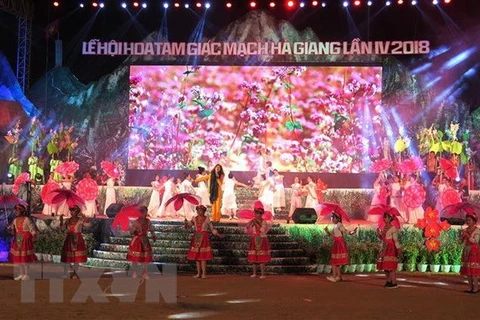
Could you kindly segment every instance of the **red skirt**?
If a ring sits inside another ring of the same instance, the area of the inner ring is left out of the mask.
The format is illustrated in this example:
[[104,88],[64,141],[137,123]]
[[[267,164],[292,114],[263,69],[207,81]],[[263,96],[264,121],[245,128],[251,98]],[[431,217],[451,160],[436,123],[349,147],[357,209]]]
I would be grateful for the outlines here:
[[252,235],[248,251],[248,256],[247,260],[251,263],[265,263],[271,261],[270,246],[269,242],[267,237],[253,236]]
[[213,256],[210,244],[208,232],[204,231],[200,232],[195,232],[190,244],[190,248],[187,255],[187,259],[190,260],[208,261],[213,259]]
[[395,246],[393,239],[389,239],[384,241],[382,249],[380,251],[377,263],[377,270],[393,271],[397,271],[398,261],[397,256],[398,252]]
[[147,235],[137,235],[132,238],[129,246],[127,256],[127,260],[131,262],[138,263],[148,263],[152,262],[152,249],[149,241]]
[[34,251],[33,238],[30,232],[17,232],[14,240],[10,248],[10,261],[14,264],[21,264],[35,262],[36,258]]
[[341,236],[337,237],[334,237],[334,240],[331,253],[331,259],[330,264],[333,266],[347,265],[349,264],[348,257],[348,251],[344,238]]
[[66,263],[83,263],[87,261],[87,250],[86,245],[81,233],[68,233],[64,242],[61,257],[61,262]]
[[475,244],[471,245],[465,245],[462,256],[462,266],[460,271],[461,275],[477,277],[480,276],[480,259],[479,244]]

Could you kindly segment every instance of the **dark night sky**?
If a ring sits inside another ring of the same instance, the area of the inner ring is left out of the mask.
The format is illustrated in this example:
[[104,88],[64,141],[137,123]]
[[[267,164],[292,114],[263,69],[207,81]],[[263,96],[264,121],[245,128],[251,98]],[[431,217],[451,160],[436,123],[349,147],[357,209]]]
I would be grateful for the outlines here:
[[[105,40],[139,41],[152,31],[159,31],[164,11],[161,0],[148,0],[149,7],[141,11],[131,8],[131,12],[136,16],[136,23],[131,23],[131,19],[126,10],[120,7],[121,0],[105,0],[106,8],[99,10],[88,5],[83,9],[78,8],[79,0],[59,0],[61,7],[53,8],[51,0],[34,0],[35,6],[32,47],[31,84],[40,78],[53,64],[53,40],[45,41],[44,27],[50,22],[60,19],[60,37],[64,42],[64,65],[70,67],[74,74],[83,82],[91,82],[112,71],[123,61],[125,57],[110,58],[81,56],[81,41],[97,38]],[[352,22],[349,26],[346,10],[342,8],[340,0],[330,0],[327,8],[304,8],[297,12],[285,10],[284,6],[277,6],[276,10],[265,9],[274,13],[277,17],[288,20],[300,29],[311,27],[322,41],[333,40],[350,40],[360,35],[361,40],[429,40],[436,46],[451,41],[454,35],[452,25],[445,22],[439,10],[431,4],[431,0],[418,0],[422,12],[408,4],[384,6],[384,0],[374,0],[374,5],[368,10],[365,4],[360,8],[351,8],[350,12],[358,33],[352,32]],[[227,11],[222,0],[211,0],[212,7],[208,13],[208,21],[204,32],[205,36],[213,36],[221,29],[248,12],[248,1],[232,1],[237,9]],[[452,0],[452,4],[442,6],[443,11],[454,21],[461,32],[468,32],[469,28],[480,24],[480,0]],[[200,11],[169,8],[167,18],[169,41],[187,41],[199,20]],[[16,21],[12,15],[0,11],[0,51],[6,54],[13,67],[16,62]],[[265,7],[269,1],[257,1]],[[86,0],[86,4],[93,2]],[[132,4],[132,0],[125,0]],[[283,1],[276,0],[277,4]]]

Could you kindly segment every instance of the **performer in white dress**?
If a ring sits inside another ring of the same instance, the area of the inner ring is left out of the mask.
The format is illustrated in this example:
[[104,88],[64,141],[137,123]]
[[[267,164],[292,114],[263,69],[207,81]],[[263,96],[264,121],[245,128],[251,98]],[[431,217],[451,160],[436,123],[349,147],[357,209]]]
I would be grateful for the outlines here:
[[[198,182],[198,186],[196,190],[196,195],[200,197],[201,199],[201,205],[207,206],[211,206],[211,204],[209,198],[209,190],[208,190],[206,182],[202,181]],[[205,169],[206,168],[200,167],[198,167],[199,171],[198,175],[197,173],[197,178],[201,177],[207,174],[208,174]]]
[[304,186],[304,189],[307,194],[305,205],[306,208],[315,208],[319,205],[318,198],[316,192],[316,185],[312,178],[310,177],[311,176],[307,177],[307,185]]
[[[184,179],[180,184],[179,190],[178,188],[179,193],[186,193],[195,194],[195,190],[192,184],[193,179],[192,178],[190,174],[185,174],[185,178]],[[182,215],[185,219],[189,220],[193,218],[194,215],[195,217],[196,212],[195,208],[196,206],[192,204],[187,201],[185,201],[183,206],[182,209],[177,212],[177,213]]]
[[403,198],[402,193],[403,192],[399,177],[395,175],[393,179],[393,181],[390,185],[390,206],[395,208],[399,211],[400,215],[403,220],[402,222],[406,222],[408,221],[408,217],[406,208],[403,202]]
[[[373,187],[374,194],[371,202],[371,206],[382,205],[386,205],[387,203],[387,195],[388,193],[384,184],[383,178],[381,173],[375,181],[374,184],[374,189]],[[378,223],[382,219],[382,215],[367,215],[367,216],[366,220],[373,223]]]
[[281,208],[285,208],[286,204],[285,197],[285,192],[284,181],[283,183],[284,176],[279,174],[278,170],[274,168],[273,172],[274,174],[273,178],[274,182],[274,188],[275,188],[273,204],[274,210],[280,210]]
[[160,189],[162,186],[160,182],[160,177],[159,175],[155,175],[155,180],[151,182],[152,190],[152,191],[148,207],[148,214],[150,217],[154,216],[158,209],[160,205]]
[[267,179],[265,175],[261,175],[264,180],[260,183],[259,195],[258,200],[261,201],[264,206],[265,211],[270,211],[274,216],[273,207],[274,189],[274,185],[273,178],[268,178]]
[[174,212],[167,212],[165,204],[171,198],[176,194],[178,193],[176,186],[174,182],[174,177],[169,176],[165,182],[163,186],[164,190],[162,201],[155,215],[157,217],[163,218],[170,215],[176,215],[176,213]]
[[[50,192],[56,189],[60,189],[61,188],[59,184],[54,180],[55,175],[54,172],[51,172],[49,178],[49,179],[42,189],[42,197],[48,195],[43,192],[49,190],[49,193]],[[58,204],[47,204],[44,200],[44,206],[42,212],[43,215],[50,216],[56,214],[58,208]]]
[[441,176],[440,174],[438,184],[434,179],[434,185],[435,183],[438,191],[435,208],[437,209],[440,214],[443,209],[442,198],[442,196],[445,191],[449,186],[446,180],[443,176],[442,174]]
[[249,188],[246,184],[241,183],[236,180],[233,173],[229,173],[226,179],[224,179],[223,186],[223,192],[222,205],[221,210],[222,214],[229,216],[230,220],[234,219],[238,219],[236,213],[238,208],[236,199],[235,186]]
[[304,194],[303,188],[298,177],[294,177],[294,182],[291,186],[291,195],[290,206],[289,215],[287,219],[287,224],[290,221],[294,212],[297,208],[301,208],[303,207],[302,200],[303,192]]
[[[422,206],[421,206],[413,208],[408,208],[407,206],[408,218],[408,223],[411,224],[416,224],[418,219],[423,219],[424,217],[424,210]],[[415,174],[412,174],[407,182],[405,186],[405,189],[413,185],[418,185]]]
[[107,180],[106,185],[106,198],[104,208],[104,214],[106,215],[107,210],[108,208],[111,204],[116,203],[115,183],[115,179],[111,177],[110,176]]
[[[69,207],[66,201],[62,202],[64,203],[59,203],[58,206],[57,215],[61,215],[65,217],[70,217],[70,212]],[[68,175],[61,181],[60,186],[63,189],[72,190],[72,183],[74,179],[74,175]]]

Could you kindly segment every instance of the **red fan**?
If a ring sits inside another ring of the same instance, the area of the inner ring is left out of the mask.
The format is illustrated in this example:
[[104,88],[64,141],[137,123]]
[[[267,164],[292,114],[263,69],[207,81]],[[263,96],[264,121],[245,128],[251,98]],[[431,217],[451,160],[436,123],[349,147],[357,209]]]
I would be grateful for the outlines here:
[[116,179],[120,177],[120,173],[117,166],[113,163],[106,161],[102,161],[101,163],[101,167],[105,172],[106,174],[112,178]]
[[69,161],[71,162],[65,162],[60,164],[55,168],[55,172],[61,174],[62,176],[66,176],[73,175],[79,168],[79,164],[74,161]]
[[370,208],[367,212],[368,215],[382,215],[386,212],[391,208],[390,206],[386,205],[379,204],[371,207]]
[[138,210],[138,206],[136,205],[130,205],[122,208],[117,214],[114,219],[112,223],[112,229],[116,229],[118,225],[119,227],[120,225],[121,230],[126,231],[128,231],[130,223],[130,220],[137,219],[143,216],[143,214]]
[[452,179],[456,179],[458,176],[457,168],[454,163],[450,160],[444,158],[440,158],[439,160],[440,166],[447,176]]
[[452,188],[448,188],[443,192],[441,196],[441,200],[443,207],[447,207],[447,206],[462,202],[460,194],[455,190]]
[[404,201],[405,205],[409,208],[416,208],[421,206],[425,201],[426,193],[424,188],[420,185],[416,183],[405,189],[404,197]]
[[474,214],[478,216],[480,215],[480,206],[474,205],[467,202],[460,202],[462,203],[458,203],[450,205],[444,208],[441,213],[441,217],[444,218],[455,217],[462,218],[464,219],[467,214]]
[[320,215],[325,216],[331,215],[333,213],[339,214],[343,220],[341,221],[350,222],[350,220],[346,211],[337,204],[333,203],[328,203],[324,202],[323,204],[322,202],[322,208],[320,212]]
[[[263,203],[261,201],[257,200],[254,204],[254,208],[253,210],[249,209],[242,209],[237,212],[237,216],[244,219],[248,219],[250,220],[255,218],[255,215],[254,210],[257,209],[264,209]],[[262,218],[264,220],[272,220],[273,216],[271,212],[269,211],[264,211]]]
[[98,194],[98,184],[93,179],[89,178],[84,178],[78,183],[76,187],[77,193],[80,197],[87,201],[94,200],[97,198]]
[[393,163],[392,160],[388,159],[382,159],[374,162],[370,168],[370,171],[373,172],[378,173],[388,169],[392,166]]
[[66,202],[69,207],[71,207],[77,205],[80,207],[84,207],[85,203],[83,199],[75,193],[73,191],[65,189],[58,189],[51,192],[55,193],[55,194],[52,199],[52,204],[57,204],[61,203]]
[[43,202],[51,206],[53,197],[57,194],[52,191],[54,191],[61,188],[60,187],[60,186],[57,182],[50,180],[44,186],[41,191],[41,198]]
[[197,196],[190,193],[181,193],[174,196],[167,200],[166,204],[165,202],[165,207],[166,207],[171,203],[173,202],[175,211],[176,211],[180,210],[183,206],[184,205],[184,201],[186,201],[194,205],[199,205],[201,202],[201,198]]
[[25,172],[23,173],[22,173],[16,178],[14,182],[14,186],[12,187],[12,191],[14,194],[18,194],[21,183],[22,184],[28,181],[30,181],[30,177],[29,173]]

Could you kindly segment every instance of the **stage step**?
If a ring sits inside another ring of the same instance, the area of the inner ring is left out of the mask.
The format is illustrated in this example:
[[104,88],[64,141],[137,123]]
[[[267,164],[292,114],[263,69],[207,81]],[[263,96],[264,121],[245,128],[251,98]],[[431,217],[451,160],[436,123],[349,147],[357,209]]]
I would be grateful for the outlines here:
[[[251,272],[251,265],[247,260],[247,252],[250,241],[250,235],[245,232],[244,225],[234,222],[216,223],[215,228],[226,237],[220,238],[211,235],[211,245],[214,257],[212,261],[208,262],[210,273],[238,273]],[[195,263],[186,258],[193,232],[185,230],[181,221],[153,221],[152,224],[158,241],[151,241],[154,262],[159,264],[172,263],[176,264],[179,272],[190,272],[195,271]],[[267,264],[267,273],[308,273],[315,272],[316,268],[310,265],[311,261],[300,248],[297,242],[292,241],[283,228],[276,223],[271,229],[268,235],[271,246],[272,261]],[[86,266],[97,267],[128,269],[131,264],[125,260],[131,238],[128,234],[117,233],[116,236],[112,236],[107,243],[102,243],[97,250],[94,250],[94,256],[87,261]]]
[[[267,264],[266,269],[266,273],[271,274],[282,274],[286,273],[291,274],[296,274],[317,273],[317,265],[308,264],[306,265],[271,265]],[[251,264],[237,265],[219,265],[207,264],[208,274],[240,274],[244,273],[247,274],[252,272],[252,268]],[[127,261],[123,260],[89,258],[87,262],[81,266],[88,267],[118,269],[129,270],[131,266]],[[177,264],[177,272],[184,273],[192,273],[196,272],[196,266],[194,262],[187,264]],[[167,263],[155,263],[159,268],[160,271],[162,266]]]
[[[163,255],[167,255],[171,254],[175,255],[179,254],[186,255],[188,251],[188,247],[183,248],[177,248],[157,247],[153,246],[152,249],[154,254]],[[212,249],[213,256],[246,256],[248,251],[247,249]],[[300,257],[304,255],[304,251],[301,249],[290,249],[288,250],[271,250],[272,257]],[[119,245],[108,243],[102,243],[98,251],[117,252],[122,253],[126,253],[128,250],[128,245]]]

